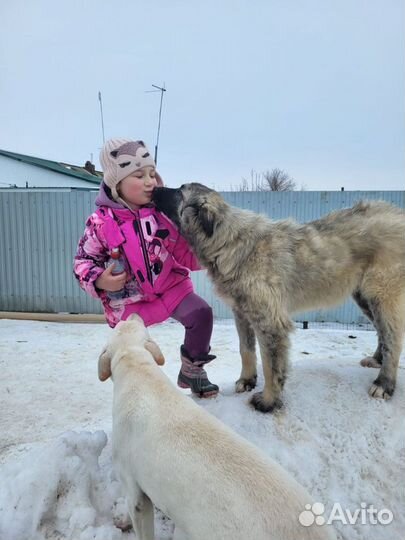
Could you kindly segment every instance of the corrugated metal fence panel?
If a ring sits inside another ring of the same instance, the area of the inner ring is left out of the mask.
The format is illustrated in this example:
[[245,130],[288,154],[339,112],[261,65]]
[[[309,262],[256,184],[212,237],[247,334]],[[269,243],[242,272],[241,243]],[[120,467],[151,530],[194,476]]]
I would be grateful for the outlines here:
[[[94,209],[95,192],[84,190],[4,190],[0,191],[0,287],[0,311],[66,312],[77,313],[102,313],[100,303],[83,292],[72,275],[72,263],[78,240],[83,232],[85,220]],[[389,192],[348,192],[226,192],[222,194],[230,204],[267,215],[273,219],[293,218],[300,222],[306,222],[318,218],[334,209],[350,206],[360,199],[382,199],[405,208],[405,191]],[[343,306],[327,311],[316,311],[298,315],[295,320],[321,321],[349,323],[366,321],[358,308],[349,300]],[[215,316],[221,318],[232,317],[231,311],[215,294],[205,272],[196,272],[192,277],[197,292],[213,306]]]
[[78,239],[83,232],[85,219],[91,213],[94,206],[95,192],[66,190],[38,191],[0,191],[0,251],[3,255],[0,262],[0,310],[5,311],[101,313],[100,303],[86,295],[78,286],[72,274],[72,263]]

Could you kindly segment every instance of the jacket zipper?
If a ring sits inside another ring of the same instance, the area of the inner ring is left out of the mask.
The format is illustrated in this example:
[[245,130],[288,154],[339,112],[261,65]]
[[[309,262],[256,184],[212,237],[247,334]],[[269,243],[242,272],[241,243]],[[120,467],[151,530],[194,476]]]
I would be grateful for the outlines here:
[[143,236],[142,227],[141,225],[139,216],[134,215],[136,218],[133,223],[134,229],[135,231],[139,236],[146,269],[147,273],[147,277],[152,286],[153,284],[152,273],[150,269],[149,260],[146,247],[145,240]]

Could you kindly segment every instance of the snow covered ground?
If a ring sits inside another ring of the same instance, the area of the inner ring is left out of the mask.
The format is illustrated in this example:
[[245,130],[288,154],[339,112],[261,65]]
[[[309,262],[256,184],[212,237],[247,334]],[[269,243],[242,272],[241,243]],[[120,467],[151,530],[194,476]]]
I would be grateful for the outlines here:
[[[375,350],[375,333],[370,331],[321,329],[297,330],[292,337],[291,371],[284,393],[285,408],[276,415],[262,415],[248,406],[249,394],[234,394],[234,383],[240,372],[237,335],[232,321],[220,321],[215,324],[212,347],[218,358],[208,368],[210,378],[222,387],[218,398],[198,402],[203,407],[282,464],[325,508],[325,520],[336,505],[342,509],[334,523],[340,538],[351,540],[398,540],[404,538],[404,453],[405,381],[403,352],[396,393],[389,403],[368,398],[367,391],[377,371],[359,367],[359,360]],[[41,322],[0,320],[0,540],[74,539],[79,540],[135,540],[133,530],[124,533],[114,526],[114,519],[125,513],[125,504],[112,470],[110,437],[111,425],[112,383],[97,381],[97,357],[110,331],[106,325],[45,323]],[[178,323],[169,322],[151,329],[151,335],[160,345],[166,357],[165,371],[174,383],[179,368],[178,349],[182,341],[183,329]],[[172,539],[173,523],[157,511],[156,516],[156,539]],[[365,514],[371,506],[378,511],[387,510],[376,525]],[[349,524],[347,511],[352,512],[362,510],[355,524]],[[260,367],[258,387],[264,385]]]

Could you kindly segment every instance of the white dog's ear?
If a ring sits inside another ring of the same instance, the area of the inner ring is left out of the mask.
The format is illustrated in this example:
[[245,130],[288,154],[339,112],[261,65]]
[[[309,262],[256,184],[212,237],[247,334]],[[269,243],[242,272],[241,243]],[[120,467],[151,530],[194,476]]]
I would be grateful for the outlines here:
[[127,321],[135,321],[139,323],[144,327],[144,322],[143,320],[138,314],[134,313],[128,317]]
[[99,357],[98,364],[98,376],[100,381],[104,381],[111,377],[111,357],[107,350],[108,349],[104,349],[100,355]]
[[144,348],[151,353],[155,361],[159,366],[164,365],[165,361],[165,359],[161,350],[157,344],[156,344],[153,340],[149,339],[145,342]]

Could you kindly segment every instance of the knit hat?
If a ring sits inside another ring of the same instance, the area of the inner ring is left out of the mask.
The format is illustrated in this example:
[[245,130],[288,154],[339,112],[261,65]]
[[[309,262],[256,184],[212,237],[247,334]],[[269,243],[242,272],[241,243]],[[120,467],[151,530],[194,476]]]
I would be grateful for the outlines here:
[[[143,141],[133,141],[126,139],[117,139],[109,139],[103,146],[100,153],[100,161],[104,176],[104,182],[111,190],[112,196],[116,201],[120,198],[116,188],[120,181],[135,171],[146,166],[156,166],[153,158],[146,147]],[[160,176],[157,174],[158,183],[162,183]]]

